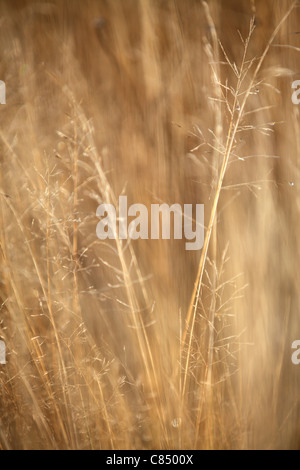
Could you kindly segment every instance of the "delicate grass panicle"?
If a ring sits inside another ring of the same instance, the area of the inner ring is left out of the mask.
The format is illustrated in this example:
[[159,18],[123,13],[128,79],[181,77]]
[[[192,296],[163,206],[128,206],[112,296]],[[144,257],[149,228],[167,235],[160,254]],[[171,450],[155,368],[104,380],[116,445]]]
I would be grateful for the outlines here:
[[[6,344],[6,364],[0,364],[0,449],[213,449],[300,448],[299,370],[291,363],[291,343],[299,337],[299,280],[299,108],[291,102],[291,83],[297,78],[299,58],[299,4],[289,0],[257,2],[253,0],[165,1],[156,0],[74,1],[1,1],[1,78],[6,84],[6,104],[0,108],[0,340]],[[96,235],[98,204],[117,204],[119,195],[126,195],[129,203],[205,204],[205,239],[202,251],[186,251],[184,240],[99,240]]]

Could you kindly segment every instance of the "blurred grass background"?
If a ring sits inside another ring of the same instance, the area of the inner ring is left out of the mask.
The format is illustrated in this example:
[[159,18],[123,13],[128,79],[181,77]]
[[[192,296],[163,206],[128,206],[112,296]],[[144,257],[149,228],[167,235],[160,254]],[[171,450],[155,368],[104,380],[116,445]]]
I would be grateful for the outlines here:
[[[238,32],[246,39],[253,15],[256,27],[250,41],[248,59],[261,56],[274,29],[293,3],[289,0],[208,0],[207,4],[197,0],[4,1],[0,1],[0,77],[7,85],[7,104],[0,107],[0,272],[0,337],[8,347],[7,364],[0,367],[0,448],[5,449],[193,449],[215,449],[300,448],[299,370],[291,362],[291,343],[299,337],[299,106],[293,105],[291,83],[299,77],[299,10],[296,6],[280,29],[262,67],[253,94],[249,97],[221,191],[215,228],[206,261],[195,327],[189,345],[181,342],[201,253],[185,251],[184,241],[140,240],[130,244],[104,243],[96,238],[96,208],[102,201],[109,202],[126,193],[129,203],[205,203],[205,220],[207,225],[216,190],[216,179],[220,166],[222,149],[230,122],[227,106],[213,99],[220,97],[211,68],[215,66],[224,85],[234,87],[235,75],[225,58],[239,67],[245,50]],[[187,372],[185,368],[187,352],[191,352]]]

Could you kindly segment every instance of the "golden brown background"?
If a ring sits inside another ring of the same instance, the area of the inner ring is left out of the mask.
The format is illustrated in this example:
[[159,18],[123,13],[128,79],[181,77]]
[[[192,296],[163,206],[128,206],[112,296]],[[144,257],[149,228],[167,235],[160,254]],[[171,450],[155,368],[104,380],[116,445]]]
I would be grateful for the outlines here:
[[287,449],[300,447],[299,368],[291,363],[292,341],[300,339],[299,312],[299,149],[299,109],[291,100],[293,80],[300,79],[300,10],[296,4],[274,38],[248,97],[230,155],[205,264],[194,326],[186,323],[201,253],[185,251],[184,241],[141,240],[126,244],[102,242],[96,238],[96,207],[102,202],[115,202],[120,194],[127,194],[129,203],[204,203],[206,227],[215,199],[237,81],[235,71],[241,67],[244,50],[242,39],[248,36],[251,18],[256,19],[245,60],[256,58],[245,76],[235,113],[238,113],[255,68],[275,29],[294,2],[287,0],[207,0],[103,0],[11,1],[0,1],[0,77],[7,85],[7,104],[0,107],[0,338],[7,343],[7,364],[0,367],[0,449]]

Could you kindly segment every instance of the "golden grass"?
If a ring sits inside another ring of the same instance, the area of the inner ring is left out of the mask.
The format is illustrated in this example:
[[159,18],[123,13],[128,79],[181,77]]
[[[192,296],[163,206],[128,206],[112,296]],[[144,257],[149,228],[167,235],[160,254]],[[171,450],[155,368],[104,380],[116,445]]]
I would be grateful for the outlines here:
[[[300,448],[299,370],[291,363],[291,343],[299,337],[299,128],[299,108],[291,102],[291,83],[299,77],[299,9],[296,1],[246,1],[106,0],[34,2],[0,2],[1,15],[0,44],[0,79],[7,83],[7,104],[0,107],[0,306],[0,339],[7,343],[7,365],[0,365],[0,449],[247,449]],[[127,194],[129,203],[205,203],[206,238],[202,252],[185,252],[184,241],[151,240],[102,242],[96,238],[96,207],[103,202],[116,204],[119,194]]]

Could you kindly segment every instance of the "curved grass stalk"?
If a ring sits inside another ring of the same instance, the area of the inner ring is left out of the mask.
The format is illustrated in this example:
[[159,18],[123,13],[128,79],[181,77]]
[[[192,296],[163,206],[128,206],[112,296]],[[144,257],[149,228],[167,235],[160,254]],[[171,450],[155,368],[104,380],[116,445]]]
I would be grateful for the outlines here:
[[[244,44],[244,52],[239,72],[233,64],[230,64],[237,76],[237,81],[233,104],[231,110],[231,118],[228,131],[226,144],[218,180],[209,222],[200,259],[198,270],[189,307],[184,332],[182,336],[182,341],[181,348],[185,347],[188,334],[189,332],[187,355],[185,365],[182,392],[182,396],[185,396],[186,385],[191,354],[193,335],[202,283],[203,275],[212,234],[216,218],[219,200],[223,185],[224,178],[226,173],[230,156],[233,149],[237,132],[249,97],[255,85],[257,77],[272,44],[282,26],[286,21],[298,2],[294,1],[277,26],[271,36],[258,62],[248,86],[244,92],[241,92],[241,87],[245,78],[245,71],[248,73],[250,67],[253,63],[254,59],[250,62],[250,66],[246,64],[246,58],[251,37],[255,28],[254,19],[252,19],[248,36]],[[243,98],[240,106],[238,106],[238,99],[242,94]],[[227,56],[225,60],[229,61]]]

